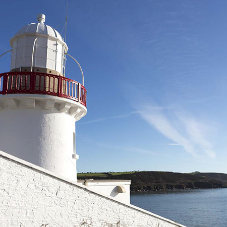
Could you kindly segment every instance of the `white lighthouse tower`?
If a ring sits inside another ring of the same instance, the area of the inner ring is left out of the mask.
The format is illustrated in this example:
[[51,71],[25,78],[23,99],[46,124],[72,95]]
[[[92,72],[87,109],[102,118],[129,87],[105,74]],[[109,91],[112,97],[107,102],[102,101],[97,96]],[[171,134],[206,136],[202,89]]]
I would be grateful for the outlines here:
[[86,89],[83,85],[75,81],[65,77],[65,55],[67,54],[68,48],[60,34],[53,28],[45,24],[45,15],[41,14],[37,16],[38,22],[29,24],[20,29],[18,33],[9,41],[12,48],[11,61],[11,68],[10,72],[0,74],[0,149],[10,154],[44,168],[55,173],[75,181],[77,180],[76,161],[78,158],[75,147],[75,122],[81,119],[87,113],[86,102]]

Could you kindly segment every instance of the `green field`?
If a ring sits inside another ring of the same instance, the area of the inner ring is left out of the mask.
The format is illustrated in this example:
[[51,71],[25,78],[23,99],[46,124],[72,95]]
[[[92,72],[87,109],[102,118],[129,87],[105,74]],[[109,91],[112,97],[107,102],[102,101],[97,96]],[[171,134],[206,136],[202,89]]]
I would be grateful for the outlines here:
[[78,178],[85,178],[83,177],[88,178],[97,177],[104,178],[108,178],[108,175],[105,173],[79,173],[77,174]]
[[128,175],[133,174],[136,172],[134,171],[132,172],[112,172],[104,173],[106,172],[98,173],[78,173],[78,177],[79,179],[82,178],[82,179],[85,178],[93,178],[91,177],[98,178],[104,178],[108,179],[112,176]]

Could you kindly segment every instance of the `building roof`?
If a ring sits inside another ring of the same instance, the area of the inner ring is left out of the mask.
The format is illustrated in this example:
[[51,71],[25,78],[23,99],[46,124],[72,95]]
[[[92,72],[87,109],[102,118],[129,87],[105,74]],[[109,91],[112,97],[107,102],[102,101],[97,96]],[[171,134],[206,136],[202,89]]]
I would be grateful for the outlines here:
[[58,39],[64,42],[63,38],[62,37],[59,32],[50,26],[47,25],[43,23],[33,23],[26,25],[23,27],[17,32],[15,36],[26,34],[37,34],[47,35]]

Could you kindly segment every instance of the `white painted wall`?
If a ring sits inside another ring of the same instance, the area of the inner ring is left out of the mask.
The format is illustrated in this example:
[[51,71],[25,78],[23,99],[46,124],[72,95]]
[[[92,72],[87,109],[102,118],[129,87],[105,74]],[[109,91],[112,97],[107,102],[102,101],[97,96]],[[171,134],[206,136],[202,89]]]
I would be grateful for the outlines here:
[[[78,180],[78,184],[83,185],[90,190],[92,190],[100,194],[102,194],[113,198],[120,202],[130,204],[130,189],[131,181],[129,180],[93,180],[89,179],[91,180]],[[125,192],[119,193],[118,191],[118,187],[123,187],[124,190],[125,188]]]
[[134,206],[121,203],[109,197],[104,196],[89,190],[72,182],[68,181],[41,168],[25,162],[0,151],[0,221],[1,227],[91,227],[183,227],[183,226],[164,218]]
[[86,108],[80,104],[69,100],[51,96],[45,96],[39,95],[35,96],[29,95],[7,95],[0,97],[0,106],[2,106],[0,113],[0,149],[10,154],[44,168],[55,173],[73,180],[77,181],[76,161],[73,157],[74,151],[75,119],[76,115],[82,111],[86,112]]

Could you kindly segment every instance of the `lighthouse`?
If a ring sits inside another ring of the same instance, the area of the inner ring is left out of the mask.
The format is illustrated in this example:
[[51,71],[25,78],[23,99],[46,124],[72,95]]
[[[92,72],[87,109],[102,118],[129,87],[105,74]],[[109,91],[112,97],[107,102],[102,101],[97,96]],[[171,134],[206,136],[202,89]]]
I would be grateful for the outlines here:
[[37,23],[32,23],[22,27],[10,41],[11,50],[11,62],[10,71],[5,73],[0,73],[0,149],[12,155],[46,169],[59,175],[77,182],[76,162],[79,157],[76,152],[75,136],[75,122],[81,119],[87,113],[86,102],[86,90],[84,86],[84,80],[82,77],[82,84],[69,78],[65,77],[65,69],[66,55],[68,55],[68,47],[59,32],[50,26],[45,24],[45,15],[40,13],[37,17]]

